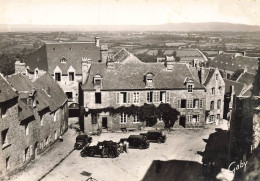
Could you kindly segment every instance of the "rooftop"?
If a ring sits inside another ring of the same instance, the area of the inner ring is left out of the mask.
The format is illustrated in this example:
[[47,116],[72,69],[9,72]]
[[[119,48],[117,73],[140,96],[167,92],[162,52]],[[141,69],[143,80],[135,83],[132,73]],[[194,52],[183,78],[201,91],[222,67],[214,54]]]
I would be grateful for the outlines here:
[[16,92],[7,81],[3,76],[4,75],[0,74],[0,102],[5,102],[14,98],[18,97],[18,94]]

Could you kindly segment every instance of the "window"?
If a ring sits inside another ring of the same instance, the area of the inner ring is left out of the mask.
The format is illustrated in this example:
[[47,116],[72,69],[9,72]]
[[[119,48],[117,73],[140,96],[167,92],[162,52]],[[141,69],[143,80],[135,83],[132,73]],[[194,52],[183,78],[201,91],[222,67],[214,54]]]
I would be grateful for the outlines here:
[[202,109],[203,105],[203,100],[201,98],[200,101],[199,108]]
[[55,73],[55,80],[57,81],[61,81],[61,73]]
[[157,103],[158,102],[160,101],[160,92],[156,91],[153,93],[153,101]]
[[154,75],[151,73],[147,73],[145,77],[146,82],[146,86],[149,87],[153,87],[153,83]]
[[73,93],[71,92],[66,92],[67,97],[69,100],[70,102],[73,98]]
[[124,92],[118,92],[120,93],[116,93],[116,102],[117,104],[121,104],[124,103],[122,104],[130,103],[130,93]]
[[193,107],[196,109],[200,108],[199,107],[199,99],[194,99],[193,102]]
[[25,125],[25,135],[29,135],[29,127],[28,123],[26,124]]
[[219,90],[219,94],[223,93],[222,92],[222,87],[220,85]]
[[101,88],[102,84],[102,76],[98,74],[94,76],[94,81],[93,79],[94,85],[96,88]]
[[217,109],[220,109],[221,105],[221,100],[218,100],[217,103]]
[[30,108],[31,107],[33,106],[33,102],[32,98],[28,98],[27,100],[27,104]]
[[147,92],[147,101],[148,103],[152,103],[153,101],[153,92]]
[[100,93],[95,93],[95,103],[97,104],[101,104],[101,93],[99,92]]
[[193,107],[193,100],[191,99],[189,100],[187,100],[187,109],[192,109]]
[[160,117],[158,120],[158,122],[163,122],[163,119]]
[[209,120],[209,122],[214,122],[214,115],[210,115]]
[[187,122],[191,122],[192,120],[192,115],[187,115]]
[[215,88],[212,88],[211,92],[213,96],[214,94],[215,96]]
[[211,101],[210,104],[210,109],[213,110],[214,110],[214,101]]
[[217,81],[218,79],[218,75],[217,73],[215,78],[216,78]]
[[97,79],[96,81],[95,79],[95,86],[101,86],[101,79]]
[[44,122],[43,121],[43,115],[40,115],[40,122],[42,127],[43,125]]
[[124,113],[123,112],[120,116],[120,124],[125,124],[127,121],[127,115]]
[[197,122],[200,122],[200,115],[197,115]]
[[217,114],[217,120],[220,120],[220,114]]
[[193,92],[193,85],[188,85],[188,92]]
[[57,112],[58,110],[54,112],[54,122],[56,122],[57,118]]
[[28,160],[29,158],[29,147],[27,147],[24,151],[24,162]]
[[74,72],[69,72],[69,81],[74,81]]
[[168,90],[166,93],[166,103],[169,103],[170,101],[170,92]]
[[6,170],[9,169],[9,163],[10,157],[7,157],[6,160]]
[[8,129],[4,130],[3,130],[1,134],[2,140],[2,145],[4,146],[8,144],[8,136],[7,138]]
[[182,99],[181,102],[181,108],[186,108],[186,99]]
[[140,101],[139,92],[134,92],[133,95],[133,103],[139,103]]
[[133,123],[139,123],[138,117],[139,116],[135,115],[133,117]]
[[7,109],[7,105],[5,103],[1,108],[1,118],[6,116]]
[[53,51],[55,51],[55,48],[53,48]]

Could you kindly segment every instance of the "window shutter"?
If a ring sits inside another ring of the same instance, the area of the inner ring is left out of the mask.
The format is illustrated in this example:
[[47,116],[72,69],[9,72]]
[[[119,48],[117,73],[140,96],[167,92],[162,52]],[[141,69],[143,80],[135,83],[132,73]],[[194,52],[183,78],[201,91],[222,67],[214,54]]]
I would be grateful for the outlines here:
[[119,104],[120,102],[119,103],[120,97],[120,95],[118,91],[116,94],[116,103]]
[[131,94],[129,91],[127,94],[127,103],[130,104],[130,103],[131,96],[130,98]]
[[180,108],[181,106],[181,100],[177,100],[177,106],[175,107]]
[[166,103],[169,103],[170,101],[170,92],[168,90],[166,93]]
[[199,108],[202,109],[203,105],[203,99],[200,99],[200,101]]
[[153,95],[153,101],[156,102],[157,102],[157,92],[154,92]]

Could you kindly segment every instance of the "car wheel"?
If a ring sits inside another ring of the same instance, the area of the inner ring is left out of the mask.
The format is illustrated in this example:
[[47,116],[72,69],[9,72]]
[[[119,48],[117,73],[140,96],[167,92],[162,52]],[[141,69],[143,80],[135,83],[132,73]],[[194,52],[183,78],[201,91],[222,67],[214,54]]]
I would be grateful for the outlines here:
[[92,157],[94,157],[95,153],[95,151],[94,150],[90,150],[89,152],[89,156]]
[[87,155],[85,151],[81,151],[80,155],[82,156],[80,157],[87,157]]
[[110,158],[115,158],[116,156],[115,152],[113,151],[109,151],[108,156]]
[[163,142],[162,138],[158,138],[157,140],[157,144],[158,142],[159,144]]
[[138,149],[143,149],[144,146],[141,144],[139,144],[138,147]]

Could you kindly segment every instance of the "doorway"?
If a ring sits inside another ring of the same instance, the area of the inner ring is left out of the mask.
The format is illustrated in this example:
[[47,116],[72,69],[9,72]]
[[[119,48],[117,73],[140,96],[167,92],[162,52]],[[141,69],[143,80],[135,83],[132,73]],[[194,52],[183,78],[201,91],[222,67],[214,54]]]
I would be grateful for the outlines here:
[[107,129],[107,117],[102,117],[102,128]]
[[186,117],[184,116],[180,116],[180,118],[179,125],[185,128],[186,126]]

